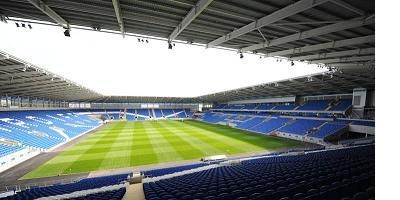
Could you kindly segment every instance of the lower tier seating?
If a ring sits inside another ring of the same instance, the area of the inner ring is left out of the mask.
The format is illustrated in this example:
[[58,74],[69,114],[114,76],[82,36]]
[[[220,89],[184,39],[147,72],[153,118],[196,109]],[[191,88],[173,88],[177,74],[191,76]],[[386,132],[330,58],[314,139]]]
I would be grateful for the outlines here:
[[70,200],[121,200],[125,194],[126,192],[126,188],[121,188],[121,189],[109,191],[92,194],[80,197],[74,198],[70,198]]
[[233,199],[240,200],[248,199],[289,200],[318,200],[322,199],[327,200],[336,200],[344,198],[367,199],[374,199],[374,145],[358,147],[345,149],[315,152],[308,152],[307,154],[291,156],[282,156],[243,161],[241,165],[219,167],[194,173],[144,184],[144,189],[146,200],[177,199],[204,199],[229,200]]
[[18,192],[14,195],[3,198],[5,200],[18,200],[35,199],[43,197],[55,196],[57,195],[66,194],[78,191],[86,190],[90,189],[99,188],[106,186],[114,185],[119,184],[127,179],[128,174],[119,174],[121,175],[116,175],[101,177],[83,179],[83,180],[73,183],[67,184],[51,185],[53,186],[33,188],[25,190]]

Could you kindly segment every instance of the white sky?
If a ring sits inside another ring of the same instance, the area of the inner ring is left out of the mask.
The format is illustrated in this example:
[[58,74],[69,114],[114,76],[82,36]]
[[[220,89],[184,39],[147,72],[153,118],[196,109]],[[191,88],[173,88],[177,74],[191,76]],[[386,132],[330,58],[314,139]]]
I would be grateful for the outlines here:
[[120,35],[74,29],[72,29],[70,38],[63,36],[63,28],[33,24],[33,29],[23,28],[17,28],[11,20],[8,24],[0,23],[0,49],[15,56],[94,90],[104,95],[139,96],[160,96],[191,97],[268,82],[316,73],[324,71],[316,66],[296,62],[295,66],[291,67],[289,62],[283,61],[279,63],[274,58],[265,58],[261,59],[255,55],[245,54],[242,60],[236,52],[216,49],[207,49],[197,46],[182,44],[176,44],[173,50],[169,50],[165,41],[150,40],[149,44],[143,43],[138,43],[136,37],[128,37],[124,38]]

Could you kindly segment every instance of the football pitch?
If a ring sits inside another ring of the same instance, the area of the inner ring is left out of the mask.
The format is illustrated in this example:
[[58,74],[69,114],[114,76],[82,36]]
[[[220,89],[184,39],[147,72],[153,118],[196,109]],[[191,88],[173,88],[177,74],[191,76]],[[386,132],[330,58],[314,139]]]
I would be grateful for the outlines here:
[[294,141],[251,133],[225,126],[208,124],[195,121],[182,121],[167,120],[163,121],[140,121],[132,122],[124,121],[111,123],[97,130],[96,133],[73,146],[68,148],[60,154],[24,176],[23,179],[35,178],[94,171],[167,162],[196,159],[206,156],[224,154],[228,155],[290,147],[301,146],[302,143]]

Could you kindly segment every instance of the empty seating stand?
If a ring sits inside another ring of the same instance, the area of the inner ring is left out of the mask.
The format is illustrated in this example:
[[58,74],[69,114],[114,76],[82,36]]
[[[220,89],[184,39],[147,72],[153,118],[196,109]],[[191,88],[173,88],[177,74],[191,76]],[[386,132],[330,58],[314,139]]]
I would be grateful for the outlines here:
[[41,149],[49,149],[83,133],[100,125],[100,122],[85,115],[79,115],[70,111],[64,110],[48,110],[44,111],[24,111],[0,112],[0,138],[11,141],[14,141],[20,144],[24,147],[31,147]]
[[12,146],[4,144],[0,144],[0,157],[1,157],[14,153],[23,149],[23,147],[19,146]]
[[91,194],[85,196],[73,198],[70,198],[70,200],[121,200],[125,194],[126,192],[126,188],[120,188],[122,189],[108,191]]
[[343,129],[347,127],[347,125],[346,123],[330,122],[331,123],[327,123],[321,126],[318,130],[314,132],[307,136],[319,138],[324,138],[334,134]]
[[315,120],[301,119],[297,119],[294,123],[287,125],[279,129],[278,131],[286,133],[296,134],[300,135],[304,135],[309,131],[314,128],[319,127],[317,126],[323,125],[321,124],[327,121],[321,120]]
[[[86,190],[90,189],[99,188],[106,186],[116,185],[125,182],[129,174],[120,174],[118,175],[114,175],[102,177],[90,178],[84,179],[74,183],[65,184],[61,184],[44,187],[33,188],[25,190],[18,192],[14,195],[3,198],[3,199],[8,200],[16,200],[35,199],[43,197],[47,197],[59,195],[66,194],[78,191]],[[94,199],[90,195],[87,199]],[[124,190],[122,196],[125,192]],[[85,199],[87,198],[81,197]],[[113,196],[115,195],[110,195]],[[82,198],[77,198],[80,199]]]
[[352,99],[341,99],[339,103],[333,106],[328,110],[332,111],[345,111],[352,106]]
[[243,161],[241,165],[220,167],[144,184],[144,189],[146,200],[177,199],[213,199],[217,200],[262,199],[280,200],[284,199],[295,200],[317,200],[321,199],[328,200],[335,200],[343,198],[351,198],[354,196],[361,196],[369,198],[374,198],[374,145],[344,149],[315,152],[309,152],[303,155],[270,157],[251,160]]
[[329,104],[330,104],[331,100],[309,100],[303,105],[296,109],[299,110],[317,111],[322,111],[328,108]]

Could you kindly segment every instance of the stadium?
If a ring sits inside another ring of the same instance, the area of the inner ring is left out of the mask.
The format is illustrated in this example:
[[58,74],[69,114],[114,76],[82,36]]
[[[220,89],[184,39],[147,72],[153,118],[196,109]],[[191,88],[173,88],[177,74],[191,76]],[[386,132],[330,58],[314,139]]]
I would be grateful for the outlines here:
[[[375,0],[102,0],[1,0],[0,5],[0,34],[9,34],[8,39],[0,40],[0,199],[34,199],[175,200],[179,199],[230,200],[258,199],[279,200],[375,200]],[[125,87],[129,93],[120,93]],[[129,53],[123,45],[129,46]]]

